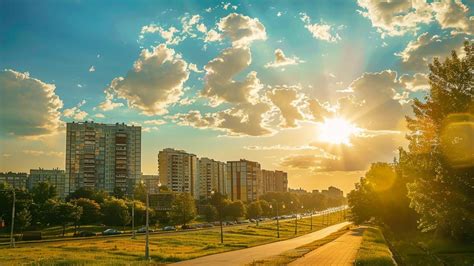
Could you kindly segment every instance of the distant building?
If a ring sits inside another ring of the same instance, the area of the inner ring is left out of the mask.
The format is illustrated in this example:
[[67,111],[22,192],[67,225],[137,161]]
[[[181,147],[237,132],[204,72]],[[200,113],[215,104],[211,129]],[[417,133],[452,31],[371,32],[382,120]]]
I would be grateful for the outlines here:
[[66,184],[66,175],[64,170],[56,169],[46,169],[40,168],[38,169],[30,169],[30,172],[28,184],[28,189],[32,190],[31,189],[41,182],[47,182],[50,184],[55,186],[58,196],[63,199],[66,197],[66,190],[65,192]]
[[191,194],[195,199],[199,199],[199,190],[200,186],[198,176],[198,163],[197,156],[186,152],[182,150],[176,150],[171,148],[167,148],[159,152],[158,156],[159,174],[162,185],[166,185],[168,189],[174,192],[186,192]]
[[199,185],[200,183],[199,192],[200,197],[210,197],[212,191],[218,192],[222,194],[227,195],[227,174],[226,163],[207,158],[199,158]]
[[268,192],[286,192],[288,188],[287,189],[288,182],[287,177],[287,173],[282,171],[278,171],[262,170],[262,194],[264,194]]
[[304,194],[308,193],[307,191],[301,188],[297,189],[291,189],[290,187],[289,192],[290,192],[298,194]]
[[139,184],[139,183],[143,183],[147,188],[149,193],[151,194],[155,194],[159,192],[159,186],[160,182],[159,177],[158,175],[141,175],[137,181],[137,182],[135,185],[135,186]]
[[135,184],[141,173],[141,127],[122,124],[105,124],[90,122],[67,123],[66,138],[66,173],[67,181],[65,185],[66,194],[74,191],[78,188],[83,187],[104,190],[108,192],[113,192],[117,189],[123,192],[129,192],[130,188]]
[[261,167],[259,163],[242,159],[239,161],[228,161],[227,164],[227,191],[229,192],[229,196],[231,200],[241,200],[246,202],[251,201],[258,199],[259,191],[258,184],[261,183],[262,174]]
[[9,172],[5,173],[0,173],[0,183],[4,183],[4,182],[15,188],[25,188],[26,190],[28,183],[28,174],[26,173],[18,173]]
[[322,194],[330,198],[342,198],[343,196],[343,191],[335,187],[331,186],[326,190],[322,190]]

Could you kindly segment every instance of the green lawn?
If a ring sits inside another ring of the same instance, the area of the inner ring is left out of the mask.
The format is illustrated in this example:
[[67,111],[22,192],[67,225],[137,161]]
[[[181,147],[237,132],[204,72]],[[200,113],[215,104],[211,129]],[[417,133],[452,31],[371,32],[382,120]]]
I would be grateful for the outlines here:
[[[0,265],[11,264],[41,265],[56,264],[84,264],[115,265],[144,264],[143,258],[144,252],[144,236],[140,235],[133,241],[129,236],[106,238],[86,239],[74,241],[63,241],[50,243],[20,244],[16,248],[12,249],[5,247],[0,248]],[[224,244],[220,244],[219,229],[218,227],[212,229],[171,234],[156,234],[150,236],[150,252],[154,263],[164,263],[178,261],[221,252],[244,248],[277,241],[276,234],[276,222],[261,223],[259,227],[255,225],[241,226],[237,228],[226,227],[224,237]],[[294,237],[294,220],[288,220],[280,223],[280,240]],[[310,224],[309,217],[298,221],[298,236],[310,232]],[[316,216],[313,220],[313,231],[318,230],[323,227],[321,218]],[[340,222],[340,214],[333,214],[332,223]]]
[[396,260],[400,263],[407,265],[431,265],[435,266],[440,265],[474,265],[474,243],[460,243],[441,238],[434,239],[432,235],[415,232],[416,233],[396,234],[391,234],[389,238],[393,250],[396,255]]
[[385,266],[394,265],[394,263],[392,259],[392,255],[388,246],[382,233],[379,228],[373,227],[367,227],[364,231],[363,236],[362,243],[360,248],[357,254],[355,265]]

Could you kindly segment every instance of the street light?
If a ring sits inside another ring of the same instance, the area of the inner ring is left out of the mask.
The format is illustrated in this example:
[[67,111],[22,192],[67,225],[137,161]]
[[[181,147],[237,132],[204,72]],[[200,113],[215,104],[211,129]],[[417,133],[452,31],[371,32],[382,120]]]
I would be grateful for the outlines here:
[[[220,225],[220,237],[221,243],[222,245],[224,240],[223,237],[223,229],[222,214],[221,214],[222,212],[221,203],[219,199],[218,206],[218,213]],[[213,190],[211,190],[211,195],[213,196],[215,195],[215,191]]]
[[132,239],[136,239],[135,224],[135,205],[134,190],[132,193]]
[[[275,201],[276,210],[277,226],[277,238],[280,238],[279,221],[279,205],[277,201]],[[285,205],[283,203],[282,208],[285,209]],[[270,203],[270,209],[274,208],[273,207]]]
[[[145,250],[145,258],[146,260],[150,260],[149,243],[149,188],[147,184],[145,189],[146,193],[146,234],[145,243],[146,241]],[[159,181],[157,185],[159,190],[161,186],[161,184]],[[143,179],[142,181],[142,185],[143,183]]]

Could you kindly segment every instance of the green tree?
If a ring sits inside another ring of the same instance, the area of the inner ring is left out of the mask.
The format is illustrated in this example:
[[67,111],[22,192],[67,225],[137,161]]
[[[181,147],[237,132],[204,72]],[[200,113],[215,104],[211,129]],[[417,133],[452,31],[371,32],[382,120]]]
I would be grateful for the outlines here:
[[30,211],[26,209],[23,209],[21,210],[15,214],[15,228],[16,228],[21,232],[26,228],[30,226],[32,218]]
[[403,163],[403,174],[410,176],[415,180],[408,185],[409,190],[410,206],[420,215],[419,226],[423,231],[432,231],[445,234],[457,239],[474,239],[474,158],[472,153],[474,138],[474,45],[466,42],[464,48],[465,56],[461,58],[455,52],[443,62],[436,58],[430,66],[429,78],[431,87],[429,94],[424,101],[414,99],[413,106],[414,117],[407,117],[409,150]]
[[66,202],[58,201],[54,207],[53,211],[54,215],[54,218],[52,218],[53,223],[62,226],[62,236],[64,236],[67,225],[72,224],[76,224],[79,222],[82,212],[82,207],[78,206],[75,205],[69,202]]
[[204,205],[202,209],[203,209],[202,211],[206,221],[209,222],[216,221],[214,220],[218,219],[218,214],[217,210],[213,205],[207,204],[208,205]]
[[235,220],[236,220],[241,217],[244,217],[246,213],[245,205],[244,205],[242,201],[233,201],[225,207],[225,211],[226,217],[229,217]]
[[351,220],[356,224],[360,224],[368,220],[374,216],[374,208],[373,203],[374,197],[374,193],[364,177],[361,177],[360,182],[356,184],[355,189],[351,191],[348,195],[348,200],[351,212]]
[[247,214],[248,218],[258,219],[263,213],[262,207],[260,201],[254,201],[250,203],[249,202],[247,209]]
[[[13,202],[13,188],[6,183],[0,183],[0,215],[6,223],[7,225],[11,225],[11,218]],[[15,207],[17,213],[23,210],[29,211],[33,203],[32,195],[26,189],[23,188],[19,189],[15,189],[16,201]]]
[[131,219],[130,212],[125,200],[112,197],[112,198],[105,200],[101,207],[103,219],[104,224],[111,226],[124,226],[130,223]]
[[48,182],[40,182],[34,186],[31,191],[34,203],[40,205],[44,204],[47,200],[55,198],[58,196],[57,193],[56,187]]
[[70,201],[74,199],[85,198],[93,200],[100,204],[104,203],[106,199],[110,198],[109,197],[108,193],[104,191],[100,190],[96,190],[84,187],[83,187],[76,189],[73,193],[69,194],[66,198],[66,201]]
[[179,193],[174,199],[170,213],[170,217],[172,221],[176,224],[180,224],[185,225],[194,219],[196,215],[196,211],[195,204],[193,197],[188,193]]
[[99,204],[93,200],[85,198],[80,198],[72,201],[71,201],[73,204],[82,208],[82,214],[80,219],[79,222],[81,225],[86,225],[95,224],[101,221],[101,208]]
[[[146,222],[146,205],[142,202],[138,200],[133,201],[127,201],[127,205],[130,213],[132,212],[132,208],[133,202],[135,202],[134,210],[135,220],[135,224],[138,225],[144,225]],[[149,214],[150,218],[155,215],[155,211],[153,209],[149,208]]]
[[146,202],[146,191],[147,193],[146,187],[143,183],[139,183],[135,186],[134,191],[134,199],[142,202]]

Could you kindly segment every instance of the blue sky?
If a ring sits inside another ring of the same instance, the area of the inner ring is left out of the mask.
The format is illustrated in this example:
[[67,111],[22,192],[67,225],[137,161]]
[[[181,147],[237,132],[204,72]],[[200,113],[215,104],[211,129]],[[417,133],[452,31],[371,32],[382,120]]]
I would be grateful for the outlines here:
[[[24,171],[40,166],[64,168],[64,122],[86,120],[108,123],[121,122],[139,124],[144,128],[143,137],[142,172],[149,174],[156,173],[156,153],[162,148],[175,147],[220,160],[245,158],[260,161],[265,168],[287,170],[290,174],[290,186],[301,186],[308,189],[319,188],[335,183],[347,190],[373,160],[391,160],[397,147],[405,145],[403,138],[403,116],[410,113],[409,102],[415,97],[423,97],[428,89],[426,64],[434,57],[444,57],[452,50],[460,50],[463,40],[472,38],[474,25],[472,1],[401,1],[387,5],[380,1],[341,1],[40,1],[1,1],[0,6],[0,59],[2,99],[1,170]],[[339,118],[358,129],[346,136],[349,141],[334,140],[330,143],[319,143],[318,131],[335,125],[325,120]],[[144,64],[155,74],[128,76],[136,61],[155,62],[160,51],[169,55],[171,67]],[[28,93],[45,91],[48,84],[55,86],[54,95],[44,95],[47,104],[41,109],[42,97],[37,98],[38,109],[23,111],[18,105],[28,104]],[[100,107],[107,97],[103,90],[108,90],[116,107],[107,111]],[[223,58],[225,50],[250,57],[249,62],[238,62],[239,58]],[[182,40],[167,42],[160,30],[168,31],[175,27],[174,37]],[[210,62],[219,57],[225,63],[213,70],[216,74],[212,77]],[[265,67],[277,60],[277,49],[284,53],[281,66]],[[205,40],[212,28],[218,36],[214,41]],[[12,113],[19,115],[15,126],[10,126]],[[63,105],[47,105],[56,96]],[[387,142],[385,138],[389,139],[387,146],[378,150],[373,145]],[[369,154],[363,161],[354,158],[361,152]],[[45,129],[40,133],[28,132],[31,127]],[[373,139],[362,138],[362,132],[373,134]],[[111,81],[120,77],[125,78],[113,87]],[[344,105],[340,99],[350,99],[350,105]],[[149,57],[139,55],[148,48]],[[193,111],[201,116],[185,117]],[[166,87],[163,77],[168,77],[170,85]],[[184,31],[183,23],[188,23],[189,32]],[[384,119],[393,121],[392,125],[382,123]],[[230,78],[225,80],[226,71],[231,71]],[[336,158],[337,164],[325,162]],[[30,122],[38,115],[37,123]],[[241,98],[230,98],[234,93]],[[25,80],[34,80],[27,86]],[[29,72],[27,77],[18,75]],[[17,109],[16,113],[7,108]]]

